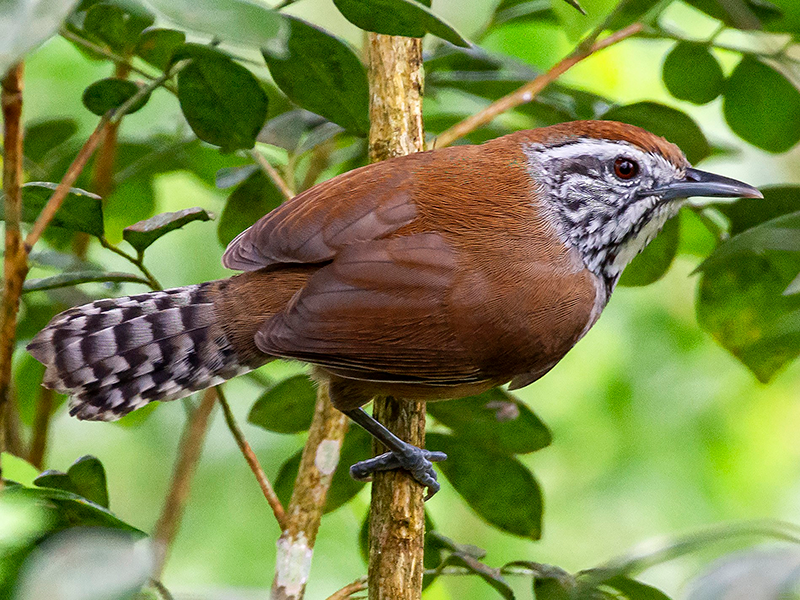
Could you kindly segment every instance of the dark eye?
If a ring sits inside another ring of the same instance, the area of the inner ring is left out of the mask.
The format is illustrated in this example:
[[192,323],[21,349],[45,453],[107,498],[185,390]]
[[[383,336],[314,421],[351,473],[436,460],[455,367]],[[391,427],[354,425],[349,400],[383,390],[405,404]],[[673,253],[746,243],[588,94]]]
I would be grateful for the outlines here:
[[614,172],[617,177],[624,180],[629,180],[636,176],[639,172],[639,167],[638,163],[631,159],[624,157],[618,157],[614,163]]

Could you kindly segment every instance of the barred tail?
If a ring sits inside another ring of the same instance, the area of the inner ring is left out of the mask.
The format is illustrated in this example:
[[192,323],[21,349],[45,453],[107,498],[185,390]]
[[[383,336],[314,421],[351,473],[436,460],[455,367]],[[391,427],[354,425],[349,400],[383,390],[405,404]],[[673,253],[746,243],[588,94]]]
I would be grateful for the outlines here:
[[113,299],[106,299],[70,309],[58,315],[28,345],[29,352],[46,367],[43,385],[72,396],[70,413],[80,419],[113,421],[154,400],[175,400],[250,370],[250,366],[240,365],[235,351],[218,321],[210,294],[212,283],[198,285]]

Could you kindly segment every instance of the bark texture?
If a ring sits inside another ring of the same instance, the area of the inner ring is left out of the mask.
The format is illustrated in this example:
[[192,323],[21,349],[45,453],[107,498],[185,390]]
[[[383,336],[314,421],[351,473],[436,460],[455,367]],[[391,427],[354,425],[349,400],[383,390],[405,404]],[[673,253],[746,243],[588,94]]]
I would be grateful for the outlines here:
[[[424,521],[423,488],[402,470],[374,474],[370,515],[369,569],[368,580],[370,600],[416,600],[420,598],[422,586]],[[424,150],[421,96],[422,92],[422,43],[420,39],[396,37],[370,33],[368,38],[369,48],[370,110],[371,125],[369,142],[371,161],[377,161]],[[425,404],[417,402],[399,401],[393,398],[377,398],[374,404],[373,415],[404,441],[423,447],[425,439]],[[386,452],[385,448],[376,443],[375,453]]]
[[[3,139],[3,185],[6,225],[5,230],[4,284],[0,320],[0,453],[5,449],[6,416],[11,393],[12,358],[16,340],[16,330],[21,291],[27,271],[27,254],[24,249],[19,227],[21,217],[22,147],[23,137],[21,121],[22,103],[23,67],[21,63],[9,70],[2,82],[2,108],[4,128]],[[0,491],[2,488],[2,470],[0,466]]]
[[271,594],[272,600],[299,600],[303,598],[310,571],[314,546],[329,488],[338,464],[341,447],[348,425],[348,418],[331,405],[327,383],[320,383],[314,417],[309,432],[309,437],[304,447],[292,496],[286,514],[286,527],[277,543],[276,571]]

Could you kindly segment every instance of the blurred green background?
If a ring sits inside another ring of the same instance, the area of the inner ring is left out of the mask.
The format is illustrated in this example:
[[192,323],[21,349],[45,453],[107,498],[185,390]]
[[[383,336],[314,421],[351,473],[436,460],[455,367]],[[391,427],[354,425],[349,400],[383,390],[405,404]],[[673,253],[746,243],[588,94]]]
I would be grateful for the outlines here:
[[[703,247],[703,230],[684,219],[695,237],[663,279],[646,288],[618,288],[598,324],[548,376],[518,393],[553,430],[554,444],[522,459],[537,476],[545,496],[544,535],[538,543],[501,534],[474,515],[447,483],[427,507],[438,529],[455,540],[487,548],[490,566],[520,559],[556,564],[570,571],[591,567],[649,538],[735,519],[777,518],[800,523],[800,363],[795,362],[766,387],[698,327],[694,312],[697,277],[690,275],[701,259],[692,252]],[[192,489],[189,505],[163,581],[176,594],[210,598],[256,598],[271,585],[278,527],[217,410]],[[99,457],[107,468],[112,511],[144,531],[151,530],[161,508],[185,414],[180,403],[172,403],[127,426],[76,421],[62,410],[54,420],[47,466],[63,470],[85,453]],[[748,146],[729,132],[721,117],[720,98],[703,108],[670,99],[661,82],[661,61],[672,43],[637,39],[627,41],[580,64],[563,81],[623,102],[654,100],[677,106],[696,118],[711,141],[737,148],[738,154],[704,160],[703,168],[755,184],[800,183],[800,151],[772,156]],[[108,64],[90,62],[65,40],[56,37],[30,56],[26,63],[24,119],[29,123],[59,116],[82,119],[82,132],[88,133],[97,121],[81,104],[81,91],[96,79],[110,75]],[[370,498],[366,488],[356,500],[324,518],[318,539],[307,598],[324,598],[367,571],[357,554],[358,534]],[[225,276],[214,222],[192,224],[149,249],[147,265],[165,286],[180,286]],[[569,52],[575,43],[556,25],[511,24],[497,28],[482,44],[487,49],[512,56],[539,70],[548,68]],[[302,446],[303,435],[276,435],[246,424],[246,414],[260,390],[241,378],[228,384],[228,397],[253,448],[273,482],[280,465]],[[156,179],[157,213],[199,205],[219,214],[227,192],[188,173],[172,173]],[[175,99],[159,91],[143,110],[123,120],[122,137],[133,140],[186,127]],[[490,16],[495,3],[484,0],[434,0],[434,8],[470,40]],[[330,0],[303,0],[286,11],[321,25],[360,48],[363,33],[341,17]],[[697,555],[653,569],[642,578],[672,594],[709,559]],[[430,599],[495,598],[497,593],[473,578],[450,577],[438,580],[425,596]],[[666,15],[686,30],[701,37],[713,31],[714,21],[678,2]],[[482,104],[444,93],[425,107],[428,114],[477,111]],[[280,363],[263,368],[266,375],[277,377],[302,370],[299,365]],[[113,269],[128,270],[94,245],[92,251]],[[530,580],[509,578],[517,590],[530,590]],[[733,68],[734,55],[716,54],[727,70]],[[588,13],[607,2],[584,0]]]

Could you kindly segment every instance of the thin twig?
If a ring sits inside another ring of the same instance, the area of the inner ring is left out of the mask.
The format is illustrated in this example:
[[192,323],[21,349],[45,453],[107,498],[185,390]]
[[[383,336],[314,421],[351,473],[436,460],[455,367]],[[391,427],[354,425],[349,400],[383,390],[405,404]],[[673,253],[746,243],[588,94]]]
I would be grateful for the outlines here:
[[[22,145],[23,137],[21,121],[22,104],[23,66],[21,62],[9,70],[2,82],[1,98],[4,128],[3,137],[3,189],[6,227],[5,234],[4,285],[0,318],[0,453],[5,449],[5,417],[10,398],[12,359],[16,338],[16,325],[23,282],[28,269],[26,253],[23,251],[20,230],[22,207],[21,191],[23,154]],[[0,465],[0,490],[2,490],[2,470]]]
[[105,115],[100,121],[75,158],[38,217],[33,227],[25,239],[24,245],[27,253],[32,249],[54,217],[75,182],[97,147],[102,137],[105,125],[109,122],[109,115]]
[[154,290],[162,290],[163,287],[144,264],[143,258],[142,254],[135,256],[126,252],[117,246],[111,243],[103,236],[98,238],[98,239],[102,247],[103,247],[117,254],[132,263],[143,274],[147,281],[148,285]]
[[327,600],[347,600],[354,594],[364,590],[367,588],[367,577],[361,577],[336,592],[327,598]]
[[160,581],[155,579],[150,579],[150,586],[155,589],[159,596],[164,600],[174,600],[174,596],[170,592]]
[[768,59],[790,62],[795,64],[800,63],[800,59],[789,56],[787,53],[795,44],[794,40],[790,39],[782,47],[777,50],[772,51],[762,51],[744,48],[728,44],[717,42],[715,35],[710,39],[695,39],[689,38],[676,31],[671,30],[662,26],[644,28],[638,37],[649,39],[667,39],[682,42],[690,42],[700,44],[704,44],[711,48]]
[[103,47],[78,36],[66,29],[62,29],[59,34],[66,39],[82,46],[108,59],[118,65],[123,66],[132,72],[134,72],[150,80],[154,80],[157,76],[151,74],[135,66],[132,62],[121,56]]
[[283,179],[278,172],[260,152],[255,148],[250,151],[251,156],[265,173],[273,182],[284,196],[286,200],[290,200],[294,195],[293,191]]
[[348,427],[348,418],[333,407],[330,401],[328,383],[321,383],[318,388],[316,406],[307,441],[304,447],[290,503],[287,510],[287,523],[277,544],[276,571],[271,593],[271,600],[299,600],[303,598],[311,566],[314,546],[329,488],[338,464],[342,442]]
[[177,534],[189,494],[192,479],[201,454],[203,443],[210,419],[211,413],[217,399],[216,389],[210,388],[204,392],[200,403],[186,423],[179,446],[178,453],[170,485],[161,514],[156,524],[152,535],[156,549],[156,563],[153,572],[153,580],[160,580],[170,548]]
[[323,171],[327,168],[331,152],[332,152],[334,145],[332,140],[327,140],[316,147],[312,152],[307,170],[299,189],[303,191],[311,187],[315,184],[317,179]]
[[286,528],[286,515],[283,507],[252,449],[234,418],[233,414],[222,390],[218,387],[217,392],[226,423],[242,453],[255,476],[264,495],[273,512],[276,520],[282,530]]
[[587,50],[578,50],[562,60],[546,72],[540,75],[517,90],[499,99],[481,111],[461,121],[438,136],[433,144],[437,148],[441,148],[449,145],[480,127],[486,125],[499,115],[525,103],[530,102],[550,84],[578,63],[592,55],[640,32],[643,26],[639,23],[635,23],[622,29],[595,43]]
[[52,416],[55,392],[51,389],[41,386],[39,392],[39,396],[36,408],[32,429],[31,445],[28,456],[28,461],[39,470],[44,469],[44,459],[46,451],[50,421]]
[[[369,523],[369,596],[371,600],[419,600],[422,592],[424,522],[423,488],[405,470],[378,472],[373,476]],[[372,162],[423,150],[424,138],[422,115],[422,42],[418,39],[396,37],[370,33],[368,37],[369,57],[370,117],[369,153]],[[373,404],[373,416],[402,439],[418,447],[425,447],[425,403],[391,398],[376,398]],[[378,443],[372,443],[375,453],[383,451]]]

